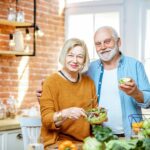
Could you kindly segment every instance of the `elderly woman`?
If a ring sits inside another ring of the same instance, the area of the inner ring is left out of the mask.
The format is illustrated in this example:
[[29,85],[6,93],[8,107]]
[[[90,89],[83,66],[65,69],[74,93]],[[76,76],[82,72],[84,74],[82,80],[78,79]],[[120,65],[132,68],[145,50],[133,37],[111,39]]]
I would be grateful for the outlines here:
[[96,107],[97,103],[97,99],[95,87],[93,81],[86,75],[82,73],[88,69],[89,57],[87,47],[85,43],[79,39],[73,38],[66,41],[62,49],[60,54],[59,61],[62,65],[62,69],[57,72],[50,75],[44,82],[42,89],[42,95],[40,99],[40,105],[42,120],[42,124],[41,135],[43,139],[45,149],[49,148],[50,149],[52,145],[60,141],[65,140],[70,140],[78,142],[82,141],[86,137],[90,135],[90,125],[85,118],[86,115],[85,112],[86,109]]

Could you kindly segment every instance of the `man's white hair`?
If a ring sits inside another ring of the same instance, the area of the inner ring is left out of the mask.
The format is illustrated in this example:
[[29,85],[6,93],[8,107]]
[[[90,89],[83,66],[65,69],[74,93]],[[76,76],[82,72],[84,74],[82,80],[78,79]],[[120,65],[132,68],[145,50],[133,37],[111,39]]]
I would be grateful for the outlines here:
[[100,31],[101,30],[105,30],[103,29],[107,30],[110,30],[112,32],[112,36],[117,40],[119,37],[117,32],[113,27],[109,26],[103,26],[99,28],[96,30],[94,37],[96,34],[96,33]]

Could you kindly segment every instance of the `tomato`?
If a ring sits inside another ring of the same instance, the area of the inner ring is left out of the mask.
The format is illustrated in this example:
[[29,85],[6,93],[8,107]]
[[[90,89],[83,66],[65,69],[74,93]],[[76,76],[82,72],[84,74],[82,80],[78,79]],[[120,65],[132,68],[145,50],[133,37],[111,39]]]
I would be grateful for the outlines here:
[[76,145],[71,141],[68,140],[64,141],[63,142],[59,144],[58,149],[59,150],[77,150],[77,149]]

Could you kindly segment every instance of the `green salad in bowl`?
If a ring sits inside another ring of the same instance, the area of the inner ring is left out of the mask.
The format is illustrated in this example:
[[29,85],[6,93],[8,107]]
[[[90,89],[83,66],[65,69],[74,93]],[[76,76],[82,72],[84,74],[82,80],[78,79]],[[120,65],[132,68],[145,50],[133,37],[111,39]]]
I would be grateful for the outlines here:
[[91,108],[93,109],[88,109],[90,110],[86,111],[87,117],[88,122],[91,124],[100,124],[105,121],[107,120],[107,112],[105,108]]
[[124,84],[131,81],[131,78],[127,77],[123,77],[125,78],[121,78],[119,81],[120,84]]

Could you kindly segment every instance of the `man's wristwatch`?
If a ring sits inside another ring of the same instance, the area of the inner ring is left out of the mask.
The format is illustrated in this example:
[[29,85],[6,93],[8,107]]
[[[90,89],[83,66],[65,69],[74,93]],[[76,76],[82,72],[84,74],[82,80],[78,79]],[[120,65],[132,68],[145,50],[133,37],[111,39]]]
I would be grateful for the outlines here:
[[62,121],[63,120],[62,113],[61,111],[57,112],[56,115],[57,121]]

